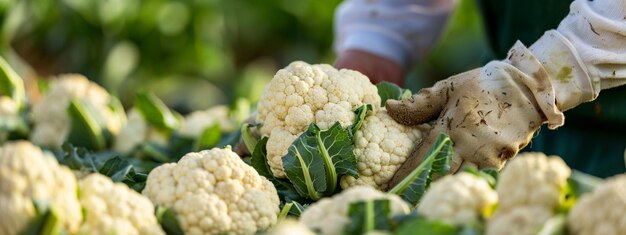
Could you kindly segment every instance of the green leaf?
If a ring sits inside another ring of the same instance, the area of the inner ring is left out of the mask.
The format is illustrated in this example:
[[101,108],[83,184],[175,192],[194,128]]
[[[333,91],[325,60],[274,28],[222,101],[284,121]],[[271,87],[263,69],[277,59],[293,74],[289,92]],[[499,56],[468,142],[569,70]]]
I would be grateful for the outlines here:
[[125,110],[121,102],[118,98],[114,96],[110,96],[108,106],[115,116],[119,121],[119,123],[126,123],[126,115]]
[[252,132],[251,128],[256,128],[256,125],[252,125],[247,123],[244,123],[241,128],[241,137],[243,141],[245,146],[248,150],[250,152],[254,151],[256,145],[258,141],[256,137],[252,134]]
[[[302,199],[292,184],[286,180],[276,178],[273,174],[267,162],[267,156],[266,145],[269,137],[263,137],[258,141],[252,154],[251,161],[251,166],[262,176],[266,178],[272,182],[277,190],[279,196],[282,202],[290,202],[301,201]],[[295,205],[299,205],[302,207],[299,203]]]
[[350,220],[345,229],[344,234],[354,235],[365,234],[372,231],[389,231],[391,228],[389,218],[391,214],[390,203],[386,198],[381,200],[369,200],[356,202],[350,204],[348,214]]
[[221,140],[222,136],[222,131],[220,126],[217,122],[216,124],[204,129],[199,138],[195,141],[193,149],[195,151],[199,151],[205,149],[207,149],[213,147]]
[[360,107],[356,110],[355,111],[355,119],[354,123],[350,129],[350,133],[352,137],[362,126],[364,122],[366,116],[373,110],[373,106],[371,104],[367,104]]
[[413,94],[412,93],[411,91],[407,89],[403,89],[395,84],[387,82],[381,82],[377,84],[376,83],[377,90],[378,88],[378,93],[381,98],[381,106],[384,107],[385,105],[386,100],[390,99],[399,100],[409,97]]
[[284,205],[278,215],[278,221],[281,221],[287,218],[287,216],[292,209],[293,206],[294,208],[294,203],[292,202],[291,202],[284,204]]
[[135,102],[135,106],[150,125],[160,129],[170,131],[175,130],[179,126],[180,122],[176,114],[173,112],[155,95],[150,93],[141,92],[137,94]]
[[267,162],[267,156],[266,145],[269,137],[264,137],[259,140],[254,149],[252,153],[251,165],[260,175],[270,179],[275,178]]
[[579,171],[573,170],[568,180],[567,186],[560,192],[559,204],[555,211],[558,213],[566,213],[576,204],[578,199],[584,194],[592,192],[595,188],[605,181],[602,179]]
[[2,95],[11,97],[11,99],[17,103],[20,110],[25,107],[26,101],[26,96],[23,79],[13,70],[4,58],[0,57],[0,97]]
[[282,158],[283,164],[287,177],[294,185],[299,194],[310,199],[316,200],[325,195],[331,195],[336,191],[338,182],[339,176],[344,175],[350,175],[358,178],[356,163],[356,158],[353,152],[354,146],[350,134],[349,129],[343,129],[339,123],[335,123],[332,127],[322,132],[317,125],[311,124],[308,129],[295,140],[289,148],[287,155]]
[[181,227],[176,214],[172,209],[164,207],[158,206],[157,207],[155,211],[155,214],[160,225],[167,235],[184,235],[184,232]]
[[165,163],[170,162],[177,159],[172,159],[169,152],[167,148],[159,145],[155,143],[146,142],[142,143],[138,146],[138,152],[145,156],[146,157],[158,162]]
[[442,175],[448,173],[450,167],[449,164],[453,154],[452,143],[451,139],[446,135],[442,133],[427,154],[422,163],[397,185],[388,192],[401,196],[406,201],[414,205],[418,203],[424,193],[428,188],[434,174]]
[[97,172],[103,166],[105,162],[112,158],[116,157],[119,154],[111,151],[98,152],[96,153],[91,152],[85,148],[81,147],[74,147],[71,143],[67,142],[61,146],[60,152],[55,152],[55,155],[60,163],[74,170],[89,172]]
[[457,226],[440,221],[434,220],[430,220],[421,216],[419,216],[414,219],[407,221],[400,226],[394,234],[399,235],[427,234],[430,235],[454,235],[458,234],[459,230]]
[[82,171],[96,172],[97,170],[96,161],[95,157],[90,154],[85,148],[76,148],[70,143],[67,142],[62,145],[63,156],[57,160],[62,164],[68,166],[70,169]]
[[103,150],[106,146],[106,141],[101,127],[96,119],[94,113],[89,111],[88,104],[74,99],[70,104],[67,111],[71,120],[71,129],[67,140],[75,145],[95,150]]
[[50,205],[44,202],[38,201],[33,201],[33,205],[35,209],[35,217],[29,222],[24,231],[19,234],[24,235],[60,235],[63,231],[61,221],[58,214],[55,211]]
[[557,214],[544,223],[540,230],[535,234],[540,235],[565,235],[567,234],[566,225],[566,216],[563,214]]
[[293,207],[292,205],[290,212],[289,210],[289,215],[293,216],[297,218],[303,213],[307,206],[308,205],[303,205],[296,201],[292,201],[289,203],[293,203]]
[[569,178],[568,179],[568,183],[577,197],[579,197],[583,194],[591,192],[598,186],[604,182],[604,180],[595,176],[590,175],[579,171],[573,170]]
[[472,174],[481,178],[487,181],[492,188],[495,188],[499,174],[499,173],[496,169],[492,168],[488,168],[479,170],[474,167],[469,166],[464,168],[463,171]]

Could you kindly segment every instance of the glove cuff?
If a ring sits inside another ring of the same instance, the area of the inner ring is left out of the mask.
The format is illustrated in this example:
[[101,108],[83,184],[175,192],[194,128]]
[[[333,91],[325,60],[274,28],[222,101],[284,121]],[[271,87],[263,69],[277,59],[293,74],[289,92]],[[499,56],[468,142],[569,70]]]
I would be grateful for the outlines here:
[[552,86],[555,92],[557,106],[561,111],[565,111],[574,107],[582,103],[594,100],[598,95],[600,90],[593,85],[587,69],[574,46],[561,34],[555,30],[551,30],[546,32],[543,36],[530,47],[530,50],[540,63],[547,73]]
[[534,97],[539,108],[546,118],[550,129],[554,129],[563,125],[564,123],[564,116],[559,106],[555,91],[549,74],[544,67],[528,48],[525,47],[521,42],[517,41],[515,45],[511,49],[505,62],[508,63],[519,70],[523,75],[514,77],[517,81],[523,83],[530,91]]

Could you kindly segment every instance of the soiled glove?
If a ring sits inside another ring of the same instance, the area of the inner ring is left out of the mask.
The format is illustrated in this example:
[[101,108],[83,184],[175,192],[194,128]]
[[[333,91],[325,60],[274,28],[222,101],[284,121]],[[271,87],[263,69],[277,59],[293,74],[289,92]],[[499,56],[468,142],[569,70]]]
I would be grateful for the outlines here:
[[472,165],[482,168],[491,167],[499,169],[522,148],[528,144],[534,132],[545,122],[552,130],[564,124],[563,111],[596,98],[602,89],[618,86],[626,83],[626,25],[622,18],[626,13],[626,4],[622,1],[590,1],[576,0],[571,6],[570,13],[561,23],[558,29],[549,31],[528,49],[519,42],[514,45],[505,60],[491,62],[481,68],[457,75],[437,83],[433,87],[422,90],[408,99],[400,101],[388,100],[386,106],[389,114],[397,121],[406,125],[413,125],[436,120],[429,134],[402,166],[391,181],[390,186],[397,184],[419,164],[440,133],[447,133],[454,143],[455,152],[452,164],[452,172],[458,171],[464,165]]
[[457,171],[463,163],[482,167],[490,167],[501,168],[506,161],[511,158],[530,141],[534,132],[547,120],[555,127],[563,122],[563,115],[556,107],[554,92],[545,69],[533,70],[521,65],[525,63],[536,65],[534,69],[540,64],[522,44],[518,42],[510,54],[510,60],[490,62],[482,68],[457,75],[437,83],[431,88],[423,89],[418,93],[403,101],[389,100],[386,105],[392,118],[405,125],[415,125],[437,118],[428,136],[400,169],[399,172],[409,172],[416,167],[435,141],[440,133],[447,133],[453,141],[455,154],[453,159],[452,170]]

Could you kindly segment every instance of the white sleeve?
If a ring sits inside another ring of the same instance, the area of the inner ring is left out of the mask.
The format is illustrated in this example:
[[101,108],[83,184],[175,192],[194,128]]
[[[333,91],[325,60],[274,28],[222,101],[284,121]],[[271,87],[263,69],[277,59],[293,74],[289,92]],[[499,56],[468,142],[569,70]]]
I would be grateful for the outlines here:
[[603,89],[614,87],[626,84],[626,1],[622,0],[577,0],[571,5],[570,14],[562,21],[557,30],[570,40],[580,55],[588,70],[593,83]]
[[556,100],[563,111],[576,106],[581,103],[593,100],[597,97],[602,89],[606,89],[626,84],[626,0],[575,0],[570,7],[570,12],[561,22],[557,29],[546,32],[530,49],[541,62],[548,73],[556,93]]
[[335,24],[335,50],[338,54],[347,49],[361,49],[391,59],[405,67],[412,61],[419,60],[437,41],[455,5],[458,0],[346,0],[336,9]]

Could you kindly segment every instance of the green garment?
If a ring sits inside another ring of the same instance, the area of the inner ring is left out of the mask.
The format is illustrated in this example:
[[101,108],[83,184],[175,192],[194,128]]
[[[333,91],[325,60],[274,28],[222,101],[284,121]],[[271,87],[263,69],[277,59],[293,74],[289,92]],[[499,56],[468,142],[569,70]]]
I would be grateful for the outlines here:
[[[624,152],[626,148],[626,86],[602,91],[597,100],[583,104],[565,113],[565,125],[556,130],[550,130],[544,127],[525,151],[538,151],[561,156],[572,168],[598,176],[605,177],[625,172]],[[490,43],[498,58],[504,58],[510,47],[518,40],[529,46],[535,41],[542,36],[545,31],[556,28],[558,24],[568,13],[571,0],[477,0],[481,11]]]

